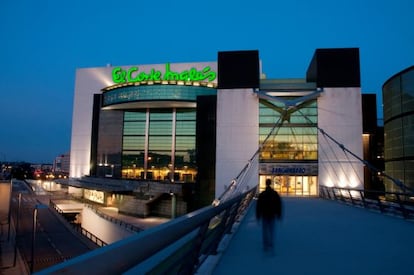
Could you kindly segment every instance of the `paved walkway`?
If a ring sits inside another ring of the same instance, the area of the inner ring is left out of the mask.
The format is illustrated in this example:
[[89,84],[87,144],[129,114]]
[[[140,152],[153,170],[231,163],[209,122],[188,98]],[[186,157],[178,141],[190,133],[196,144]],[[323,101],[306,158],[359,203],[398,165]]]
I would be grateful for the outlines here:
[[8,236],[8,225],[3,227],[3,228],[0,240],[0,275],[22,275],[30,273],[28,267],[24,263],[18,250],[15,250],[14,242],[15,238],[15,229],[12,223],[11,228],[9,239]]
[[414,274],[414,269],[412,265],[414,242],[414,222],[342,204],[337,202],[320,199],[284,198],[284,218],[277,226],[275,255],[267,255],[262,251],[261,242],[261,228],[254,217],[255,203],[254,202],[220,258],[212,274],[216,275],[227,274],[252,274],[256,275],[267,274],[319,274],[365,274]]

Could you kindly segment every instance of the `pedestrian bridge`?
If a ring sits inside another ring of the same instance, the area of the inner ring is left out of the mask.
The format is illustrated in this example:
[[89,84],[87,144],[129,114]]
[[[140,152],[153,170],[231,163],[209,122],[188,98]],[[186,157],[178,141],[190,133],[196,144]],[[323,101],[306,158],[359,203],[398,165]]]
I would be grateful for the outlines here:
[[283,197],[284,212],[283,220],[277,223],[276,250],[274,255],[265,254],[262,249],[261,236],[261,228],[254,215],[255,205],[254,188],[225,202],[210,206],[104,247],[39,272],[38,274],[78,274],[87,270],[94,274],[260,274],[414,274],[411,264],[414,233],[413,211],[409,206],[396,203],[389,204],[363,197],[363,191],[347,190],[337,190],[330,194],[326,190],[320,195],[337,199]]
[[412,264],[412,250],[414,246],[414,222],[397,217],[383,214],[333,201],[316,198],[284,198],[284,218],[277,225],[275,256],[263,254],[261,243],[261,228],[255,219],[253,202],[238,229],[233,235],[226,248],[210,265],[211,274],[294,274],[413,274],[414,270]]

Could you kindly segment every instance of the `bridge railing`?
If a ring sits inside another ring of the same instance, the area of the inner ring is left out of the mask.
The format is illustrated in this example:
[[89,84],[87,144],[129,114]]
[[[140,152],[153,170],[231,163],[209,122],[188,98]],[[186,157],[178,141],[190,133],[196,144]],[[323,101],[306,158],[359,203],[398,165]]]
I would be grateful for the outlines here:
[[155,227],[145,230],[130,237],[108,245],[38,272],[37,274],[81,274],[87,271],[96,274],[193,274],[209,255],[216,255],[218,246],[224,235],[230,232],[234,223],[240,218],[256,193],[256,187],[226,201],[214,205],[208,206]]
[[144,229],[138,227],[132,224],[125,222],[122,220],[115,218],[100,211],[99,208],[95,207],[92,205],[88,204],[84,204],[84,206],[92,210],[97,215],[103,219],[104,219],[120,226],[121,227],[126,229],[130,231],[136,232],[140,232],[144,230]]
[[319,196],[326,199],[339,201],[356,206],[376,210],[382,213],[385,213],[400,216],[406,219],[414,219],[414,203],[412,195],[410,195],[403,193],[376,191],[334,187],[320,186]]
[[73,229],[87,238],[100,247],[107,245],[107,243],[102,240],[95,235],[90,232],[84,228],[80,226],[73,226]]

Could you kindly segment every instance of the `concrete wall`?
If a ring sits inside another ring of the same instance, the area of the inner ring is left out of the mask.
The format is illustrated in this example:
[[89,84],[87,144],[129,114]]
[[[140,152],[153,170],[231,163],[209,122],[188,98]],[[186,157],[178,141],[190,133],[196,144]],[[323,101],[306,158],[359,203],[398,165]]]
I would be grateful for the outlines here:
[[89,175],[90,167],[90,162],[92,122],[93,98],[93,94],[97,94],[101,93],[101,89],[113,84],[111,77],[112,69],[111,67],[105,67],[101,68],[79,69],[76,72],[75,92],[74,96],[72,122],[72,127],[70,159],[70,177],[79,178],[86,175]]
[[[119,212],[126,214],[145,218],[149,216],[157,216],[170,218],[172,214],[172,201],[169,195],[162,196],[160,199],[157,199],[158,195],[152,204],[151,201],[147,200],[138,199],[133,196],[125,196],[119,206]],[[187,203],[183,201],[181,197],[177,196],[175,206],[176,216],[187,214]]]
[[97,237],[103,241],[109,244],[125,238],[136,233],[125,229],[114,223],[104,219],[100,217],[91,209],[85,206],[82,211],[82,217],[81,221],[82,227],[88,231],[93,233]]
[[[363,159],[362,133],[362,118],[361,89],[357,87],[355,88],[324,88],[324,92],[318,98],[318,126],[349,150]],[[363,167],[362,163],[350,155],[344,153],[340,147],[327,140],[321,133],[318,133],[318,139],[319,185],[356,188],[363,189],[364,183]]]
[[7,223],[9,211],[11,190],[10,191],[11,185],[11,181],[0,181],[0,221],[2,225]]
[[[259,98],[253,93],[253,89],[219,89],[217,92],[217,124],[216,171],[216,185],[215,196],[218,197],[224,192],[225,186],[229,186],[231,181],[236,177],[254,154],[258,148],[259,142],[258,140],[259,136]],[[258,183],[258,163],[256,159],[252,166],[252,176],[249,180],[251,188]]]

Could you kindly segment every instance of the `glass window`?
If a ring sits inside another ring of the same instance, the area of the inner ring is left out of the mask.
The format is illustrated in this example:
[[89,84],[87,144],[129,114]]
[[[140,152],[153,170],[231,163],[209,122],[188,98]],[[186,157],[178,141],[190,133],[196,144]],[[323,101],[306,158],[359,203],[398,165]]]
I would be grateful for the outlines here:
[[91,152],[91,160],[93,163],[91,171],[91,175],[95,175],[99,177],[121,177],[122,147],[122,130],[123,112],[114,110],[101,110],[99,120],[98,144],[97,145],[96,157],[94,156],[94,152]]
[[143,150],[145,146],[145,136],[124,136],[123,139],[123,150]]
[[195,166],[196,162],[195,158],[196,126],[196,114],[195,110],[191,109],[177,109],[176,115],[176,119],[175,154],[175,164],[178,169],[185,169],[182,171],[183,175],[191,172],[192,176],[189,178],[193,178],[195,175]]
[[383,89],[384,111],[384,120],[386,121],[394,116],[395,116],[401,113],[401,109],[400,108],[401,104],[400,93],[400,77],[396,77],[385,84]]
[[115,104],[137,101],[154,100],[171,100],[192,101],[196,101],[198,95],[216,95],[216,89],[205,87],[175,85],[141,85],[139,86],[131,86],[123,87],[108,91],[103,93],[103,106],[107,106]]
[[[195,109],[169,109],[154,109],[142,110],[135,112],[125,112],[124,119],[123,146],[123,168],[122,176],[128,178],[153,179],[160,180],[173,179],[177,181],[191,182],[195,180],[195,176],[197,172],[195,162],[195,149],[196,113]],[[171,154],[174,147],[175,153],[174,159]],[[174,135],[174,114],[175,116],[175,138]]]
[[193,136],[176,136],[176,151],[187,151],[193,149],[195,149],[195,140]]
[[[260,116],[259,142],[263,145],[260,156],[261,161],[301,160],[317,160],[317,109],[316,100],[312,100],[302,105],[302,108],[288,112],[287,116],[281,117],[284,112],[281,103],[272,103],[261,101],[259,112]],[[284,123],[279,123],[275,128],[275,123],[282,121]],[[268,139],[268,135],[273,131],[271,136]]]
[[176,124],[176,135],[190,135],[194,136],[195,135],[196,123],[195,121],[178,121],[177,119]]
[[396,119],[387,123],[384,127],[385,130],[387,134],[384,137],[384,149],[385,147],[387,153],[386,156],[387,159],[398,158],[403,156],[403,136],[402,119]]
[[403,112],[407,112],[414,111],[414,70],[413,70],[406,73],[401,76],[402,96],[402,98]]
[[124,124],[124,135],[145,135],[145,131],[146,123],[145,121],[132,121],[134,122],[129,121],[125,121]]
[[171,151],[172,145],[172,137],[170,136],[156,136],[153,135],[149,136],[149,151]]
[[403,134],[404,142],[404,155],[407,159],[408,158],[414,157],[414,115],[408,115],[403,118],[403,125],[404,125],[403,129],[404,135]]
[[124,115],[124,121],[146,121],[146,112],[144,109],[143,111],[125,112]]
[[173,114],[173,109],[151,109],[150,112],[149,135],[148,148],[148,152],[157,151],[171,152],[172,148]]
[[177,109],[176,116],[176,120],[178,121],[182,120],[191,121],[195,121],[196,119],[196,114],[195,110],[191,109]]
[[171,136],[172,134],[172,121],[170,120],[168,121],[151,121],[149,129],[149,134],[150,136],[157,135],[167,135]]

